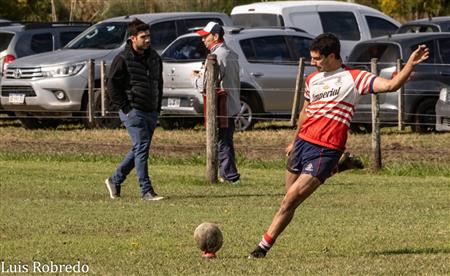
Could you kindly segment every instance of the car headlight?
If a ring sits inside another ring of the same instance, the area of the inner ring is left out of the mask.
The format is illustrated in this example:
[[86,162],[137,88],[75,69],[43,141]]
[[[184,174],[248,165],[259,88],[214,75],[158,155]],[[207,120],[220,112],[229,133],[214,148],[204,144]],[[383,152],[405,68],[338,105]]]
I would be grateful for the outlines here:
[[448,93],[448,88],[442,88],[440,92],[440,94],[439,99],[444,102],[450,102],[450,93]]
[[47,67],[42,67],[41,70],[44,78],[45,77],[49,77],[47,78],[56,77],[63,77],[72,76],[80,72],[81,70],[85,65],[84,61],[83,63],[81,63],[66,65]]

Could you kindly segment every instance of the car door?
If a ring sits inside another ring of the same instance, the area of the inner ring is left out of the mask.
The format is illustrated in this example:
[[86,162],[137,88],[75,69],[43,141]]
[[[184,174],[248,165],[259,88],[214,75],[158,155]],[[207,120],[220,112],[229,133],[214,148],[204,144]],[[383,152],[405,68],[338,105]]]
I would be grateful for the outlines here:
[[286,37],[282,35],[274,35],[272,36],[264,36],[246,39],[241,40],[239,43],[246,59],[245,68],[255,84],[258,86],[257,90],[261,91],[261,96],[263,103],[266,112],[279,115],[284,114],[289,114],[291,109],[297,71],[298,66],[288,46]]
[[192,107],[194,103],[195,105],[203,102],[199,93],[194,87],[192,82],[194,70],[200,71],[207,55],[207,50],[199,36],[191,35],[192,36],[182,37],[176,40],[175,42],[168,46],[162,54],[163,64],[164,93],[163,96],[163,109],[179,109],[185,107]]
[[4,32],[0,32],[0,81],[3,74],[3,69],[6,68],[6,64],[4,64],[4,60],[5,58],[11,60],[12,58],[13,57],[6,58],[7,54],[8,56],[7,50],[9,46],[10,42],[13,38],[14,37],[14,33]]
[[53,51],[55,47],[55,41],[52,32],[43,30],[45,31],[40,31],[32,32],[22,35],[15,47],[16,52],[18,57],[41,53],[46,52]]
[[[347,65],[356,69],[365,70],[370,72],[371,68],[370,62],[372,58],[377,58],[379,63],[378,67],[379,71],[379,76],[390,79],[395,70],[395,63],[397,59],[401,57],[401,50],[400,45],[393,43],[379,42],[381,43],[363,43],[356,45],[350,56]],[[397,108],[397,97],[391,93],[379,93],[378,98],[380,105],[380,120],[385,121],[394,121],[397,116],[395,112]],[[360,98],[356,108],[352,122],[355,123],[362,123],[366,124],[371,122],[371,95],[365,95]]]
[[441,38],[437,40],[437,45],[440,58],[439,62],[441,63],[437,65],[438,76],[442,84],[449,86],[450,84],[450,37],[445,37],[447,38]]
[[429,50],[429,55],[428,59],[415,66],[413,71],[410,77],[404,86],[405,90],[406,103],[411,102],[408,98],[415,99],[412,97],[417,97],[421,98],[431,96],[436,96],[439,92],[442,86],[439,84],[440,78],[438,71],[439,64],[441,63],[437,47],[436,39],[430,38],[426,39],[426,38],[405,47],[403,59],[406,60],[413,51],[417,49],[418,45],[426,45]]

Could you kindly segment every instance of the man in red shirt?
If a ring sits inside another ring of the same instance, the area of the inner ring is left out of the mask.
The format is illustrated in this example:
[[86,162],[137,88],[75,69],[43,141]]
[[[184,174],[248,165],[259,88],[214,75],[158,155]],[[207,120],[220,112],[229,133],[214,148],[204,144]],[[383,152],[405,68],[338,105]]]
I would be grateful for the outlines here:
[[429,57],[429,50],[425,45],[421,45],[412,53],[403,69],[391,80],[378,77],[367,71],[351,69],[343,65],[340,56],[340,43],[337,37],[327,32],[315,38],[310,46],[311,62],[318,70],[311,74],[305,80],[305,102],[299,117],[295,140],[287,146],[286,152],[289,157],[288,162],[285,182],[286,192],[279,209],[273,218],[272,222],[259,244],[248,258],[264,258],[275,241],[291,221],[298,206],[307,198],[328,178],[333,174],[340,157],[345,149],[347,134],[357,101],[361,95],[372,93],[379,93],[396,91],[405,83],[415,66]]

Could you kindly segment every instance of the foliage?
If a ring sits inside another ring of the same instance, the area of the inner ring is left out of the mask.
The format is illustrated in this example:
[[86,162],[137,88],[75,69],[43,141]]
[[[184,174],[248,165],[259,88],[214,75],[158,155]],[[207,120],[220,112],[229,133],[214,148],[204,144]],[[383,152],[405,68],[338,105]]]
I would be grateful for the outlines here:
[[51,20],[51,8],[50,1],[38,0],[19,0],[15,1],[7,0],[0,0],[0,17],[15,21],[47,21]]
[[[183,11],[209,11],[224,12],[229,14],[234,6],[256,2],[258,0],[142,0],[72,0],[68,1],[60,0],[54,0],[58,19],[62,21],[66,21],[70,19],[81,21],[98,21],[112,17],[140,13],[170,12]],[[378,9],[400,21],[405,21],[429,16],[450,15],[450,0],[358,0],[354,2]],[[0,17],[6,18],[12,20],[27,20],[46,21],[51,20],[51,1],[47,0],[19,0],[15,1],[5,0],[0,0]]]
[[[87,21],[97,21],[112,17],[130,14],[143,13],[186,11],[211,11],[224,12],[229,14],[234,6],[257,2],[256,0],[142,0],[91,0],[87,1],[79,0],[54,0],[58,19],[62,21],[68,19]],[[448,15],[450,12],[450,0],[358,0],[354,2],[378,9],[387,14],[401,21],[404,21],[429,16]],[[0,16],[12,20],[36,20],[45,21],[51,19],[51,1],[47,0],[19,0],[15,1],[5,0],[0,0],[1,11]]]
[[401,21],[407,21],[415,19],[428,17],[433,16],[441,16],[450,14],[450,0],[400,0],[402,1],[394,0],[379,0],[380,10],[389,15]]

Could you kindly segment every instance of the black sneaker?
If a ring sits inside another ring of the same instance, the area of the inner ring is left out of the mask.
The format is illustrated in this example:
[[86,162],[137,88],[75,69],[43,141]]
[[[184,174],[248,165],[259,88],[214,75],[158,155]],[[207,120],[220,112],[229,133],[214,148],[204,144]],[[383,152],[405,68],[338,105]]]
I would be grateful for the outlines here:
[[257,246],[254,251],[252,251],[248,257],[248,259],[252,259],[263,258],[266,256],[267,252],[267,251],[258,246]]
[[116,185],[112,182],[110,178],[106,178],[108,179],[105,179],[105,183],[108,191],[110,195],[111,199],[115,199],[120,197],[120,185]]
[[141,200],[154,201],[162,200],[165,197],[159,196],[153,191],[152,191],[145,193],[141,198]]
[[351,169],[363,169],[364,167],[364,165],[360,157],[354,155],[347,152],[345,152],[341,157],[338,163],[338,172],[340,172]]

